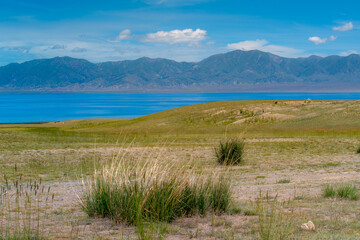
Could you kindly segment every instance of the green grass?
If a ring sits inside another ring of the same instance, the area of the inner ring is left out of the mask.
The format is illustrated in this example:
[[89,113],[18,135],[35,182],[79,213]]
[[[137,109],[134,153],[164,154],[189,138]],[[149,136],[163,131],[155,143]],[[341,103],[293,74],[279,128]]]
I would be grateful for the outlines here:
[[227,211],[231,200],[230,184],[228,179],[221,175],[217,175],[207,176],[202,174],[198,175],[187,166],[181,167],[170,164],[159,163],[156,159],[142,163],[138,161],[132,164],[122,159],[107,166],[100,172],[94,174],[94,179],[84,186],[84,194],[82,197],[82,206],[85,212],[90,216],[95,216],[108,217],[116,221],[121,221],[134,225],[141,226],[143,222],[169,222],[179,217],[197,214],[203,215],[210,211],[219,213]]
[[334,197],[336,196],[340,198],[352,200],[358,200],[359,198],[358,190],[356,186],[351,184],[345,184],[343,185],[342,185],[335,187],[331,185],[327,185],[323,190],[323,195],[325,198]]
[[[133,141],[133,147],[148,147],[165,146],[175,150],[183,147],[188,148],[208,147],[213,149],[223,139],[223,135],[182,135],[170,137],[165,135],[155,136],[150,134],[148,139],[140,138],[130,138],[126,136],[116,137],[112,135],[96,138],[96,134],[76,133],[60,137],[54,140],[54,132],[47,133],[43,130],[39,133],[35,131],[13,130],[4,130],[0,128],[0,149],[3,156],[0,160],[0,172],[10,178],[21,176],[25,179],[37,179],[41,178],[45,181],[78,179],[84,175],[91,175],[93,171],[112,159],[111,149],[121,148],[128,145],[127,142]],[[302,138],[297,141],[274,142],[272,138],[258,136],[260,137],[246,139],[246,159],[251,160],[248,165],[253,165],[253,172],[261,163],[261,168],[268,171],[284,168],[310,168],[314,169],[328,167],[341,167],[341,162],[312,162],[308,164],[291,160],[293,156],[299,156],[310,159],[316,156],[328,155],[353,154],[354,150],[353,144],[348,143],[357,139],[341,137],[310,137]],[[202,158],[206,163],[208,167],[210,162]],[[207,156],[210,160],[215,161],[211,156]],[[272,160],[275,153],[276,161]],[[0,183],[4,179],[0,178]]]
[[40,236],[36,233],[30,232],[32,231],[26,231],[25,229],[25,231],[13,233],[12,235],[9,235],[5,237],[1,237],[1,232],[0,235],[0,240],[44,240],[46,239]]
[[334,186],[328,184],[323,190],[323,196],[326,198],[332,198],[336,196],[336,191],[334,187]]
[[290,179],[282,179],[276,182],[279,184],[283,184],[290,183]]
[[356,186],[349,184],[345,184],[347,185],[340,186],[337,190],[336,192],[338,197],[353,200],[357,200],[359,199],[358,190]]
[[237,165],[243,162],[244,148],[245,144],[244,140],[240,139],[231,139],[219,143],[219,145],[215,150],[215,155],[218,163],[222,165]]
[[[230,101],[228,102],[217,102],[193,105],[169,110],[134,119],[95,119],[39,124],[19,124],[1,125],[0,129],[11,128],[21,132],[25,129],[39,133],[39,127],[45,132],[51,131],[54,139],[60,139],[67,133],[76,141],[82,137],[89,138],[98,138],[100,142],[109,137],[104,134],[116,136],[123,135],[139,138],[142,142],[148,143],[167,135],[172,138],[181,139],[185,136],[190,136],[193,143],[198,142],[198,138],[205,135],[220,137],[226,132],[233,137],[246,132],[246,137],[263,136],[332,136],[336,135],[357,136],[360,132],[360,124],[358,120],[360,118],[359,107],[360,103],[356,101],[312,101],[308,103],[301,101],[279,101],[275,106],[272,101]],[[208,143],[212,138],[205,138]],[[75,133],[82,133],[85,135],[75,135]]]

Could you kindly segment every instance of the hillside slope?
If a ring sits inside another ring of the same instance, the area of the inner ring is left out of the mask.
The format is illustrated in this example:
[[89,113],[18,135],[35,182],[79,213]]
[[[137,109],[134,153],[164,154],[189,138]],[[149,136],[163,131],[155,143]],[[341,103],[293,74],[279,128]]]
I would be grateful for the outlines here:
[[163,135],[193,141],[200,135],[203,142],[212,141],[205,136],[241,135],[262,136],[274,136],[285,137],[290,136],[329,135],[339,136],[345,134],[355,137],[360,135],[360,101],[234,101],[228,101],[199,104],[177,108],[157,113],[134,119],[93,119],[77,120],[38,124],[15,124],[1,125],[0,129],[11,127],[30,129],[44,129],[44,131],[59,131],[65,133],[83,133],[112,135],[118,138],[127,136],[142,137],[159,137]]

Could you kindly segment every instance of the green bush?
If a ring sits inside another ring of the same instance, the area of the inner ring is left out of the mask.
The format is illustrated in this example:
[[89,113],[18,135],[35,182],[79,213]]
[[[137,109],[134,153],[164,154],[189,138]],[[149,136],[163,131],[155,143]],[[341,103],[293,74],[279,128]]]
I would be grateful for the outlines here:
[[227,211],[231,200],[230,183],[228,179],[220,175],[213,175],[208,177],[203,174],[197,176],[194,171],[184,167],[176,167],[173,165],[161,163],[154,161],[149,161],[142,165],[139,163],[131,164],[121,161],[110,166],[105,166],[102,172],[94,174],[94,179],[86,184],[84,194],[81,201],[84,211],[90,216],[98,215],[99,216],[112,218],[116,221],[121,221],[138,226],[142,224],[142,221],[151,222],[169,222],[178,217],[192,215],[197,213],[203,215],[209,211],[219,213]]
[[245,145],[244,140],[240,139],[229,139],[231,140],[227,140],[224,142],[220,142],[219,146],[215,149],[215,153],[217,160],[218,163],[224,165],[236,165],[240,164],[243,160],[244,151],[244,147]]
[[360,154],[360,147],[359,147],[356,152],[356,153]]

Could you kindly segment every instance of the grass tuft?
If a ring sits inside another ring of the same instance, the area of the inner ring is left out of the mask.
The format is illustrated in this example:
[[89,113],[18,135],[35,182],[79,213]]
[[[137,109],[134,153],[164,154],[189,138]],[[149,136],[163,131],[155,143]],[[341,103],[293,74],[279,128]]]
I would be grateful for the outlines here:
[[337,196],[341,197],[339,198],[344,198],[352,200],[358,200],[359,198],[357,191],[357,187],[353,185],[347,184],[348,185],[344,185],[338,188],[336,194],[337,192]]
[[357,200],[359,199],[358,190],[356,186],[350,184],[347,184],[339,186],[336,189],[334,186],[328,185],[324,188],[323,192],[323,196],[326,198],[333,197],[337,196],[338,197],[351,200]]
[[336,192],[335,188],[331,185],[328,184],[323,190],[323,196],[326,198],[331,198],[336,196]]
[[235,138],[236,139],[230,139],[223,142],[220,142],[219,147],[215,148],[215,152],[216,158],[218,163],[222,165],[237,165],[243,162],[244,148],[245,144],[244,140]]
[[210,211],[219,213],[227,211],[231,200],[230,183],[228,179],[221,175],[217,175],[207,176],[203,174],[197,174],[187,166],[180,167],[169,163],[162,163],[157,160],[142,162],[138,161],[130,163],[122,159],[109,165],[105,166],[101,172],[95,172],[93,180],[85,184],[85,193],[81,199],[81,203],[84,210],[89,216],[94,216],[109,217],[116,221],[121,221],[138,226],[143,224],[143,221],[148,222],[169,222],[179,217],[197,214],[203,215]]
[[356,153],[360,154],[360,146],[359,146],[356,152]]
[[290,179],[282,179],[276,182],[279,184],[283,184],[290,183]]

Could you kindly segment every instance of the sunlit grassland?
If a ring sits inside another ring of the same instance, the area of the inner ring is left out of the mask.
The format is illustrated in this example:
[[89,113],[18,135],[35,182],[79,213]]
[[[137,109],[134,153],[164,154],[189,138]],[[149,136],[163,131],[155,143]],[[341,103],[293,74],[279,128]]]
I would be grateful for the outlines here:
[[[0,125],[0,173],[10,179],[39,179],[50,184],[61,184],[67,180],[72,184],[78,184],[79,180],[103,175],[93,175],[105,166],[109,166],[119,154],[124,154],[131,167],[135,159],[150,161],[154,158],[149,152],[158,153],[160,163],[182,166],[191,162],[191,171],[196,175],[212,176],[213,172],[225,174],[231,181],[233,200],[227,214],[221,216],[209,214],[200,219],[198,218],[175,221],[164,227],[163,235],[178,235],[185,238],[197,238],[242,239],[264,239],[268,236],[301,239],[353,239],[360,235],[359,218],[355,213],[360,211],[359,200],[350,200],[343,197],[325,198],[322,191],[327,184],[334,186],[355,186],[359,189],[360,155],[356,153],[360,145],[360,101],[276,101],[238,101],[201,104],[174,109],[134,119],[100,119],[78,120],[38,124],[12,124]],[[215,149],[219,142],[231,138],[245,139],[243,163],[238,166],[224,167],[216,162]],[[318,229],[315,233],[300,231],[299,225],[312,219]],[[196,225],[198,221],[205,226],[210,219],[211,232],[194,231],[185,224]],[[61,215],[64,219],[77,217],[69,210],[56,209],[56,216]],[[259,189],[263,189],[263,199],[259,198]],[[268,211],[273,218],[267,218],[264,211]],[[92,220],[87,217],[85,225]],[[250,205],[249,198],[254,199]],[[2,176],[0,183],[5,182]],[[287,224],[290,218],[292,224]]]
[[230,134],[245,134],[249,136],[262,137],[315,136],[341,135],[350,136],[358,134],[360,125],[358,120],[360,115],[360,101],[275,101],[254,101],[233,101],[229,102],[218,102],[193,105],[169,110],[134,119],[109,120],[101,119],[78,120],[40,124],[1,125],[1,129],[10,128],[38,133],[45,132],[54,138],[65,136],[67,131],[70,137],[75,137],[74,133],[88,133],[88,135],[77,135],[89,138],[93,137],[104,138],[103,134],[137,136],[141,141],[145,142],[162,137],[167,136],[172,139],[181,141],[182,138],[190,137],[194,143],[202,136],[207,135],[221,136],[226,132]]
[[[103,119],[76,120],[70,121],[39,124],[10,124],[0,125],[0,152],[1,172],[5,174],[22,174],[29,177],[42,177],[46,179],[72,179],[77,178],[84,174],[89,174],[104,162],[110,159],[115,151],[105,150],[109,148],[118,148],[130,144],[134,147],[155,146],[182,147],[190,147],[201,146],[212,148],[225,137],[244,137],[247,142],[246,158],[252,160],[247,163],[255,167],[265,163],[276,155],[277,162],[267,165],[268,169],[279,169],[285,167],[306,167],[302,162],[293,161],[300,156],[304,159],[313,159],[317,156],[322,156],[314,162],[309,160],[309,166],[314,167],[329,164],[323,156],[348,153],[356,151],[360,141],[360,101],[286,101],[262,101],[234,101],[209,103],[183,107],[129,120]],[[280,139],[285,138],[294,139],[290,141],[273,141],[274,138]],[[85,149],[101,149],[89,151]]]

